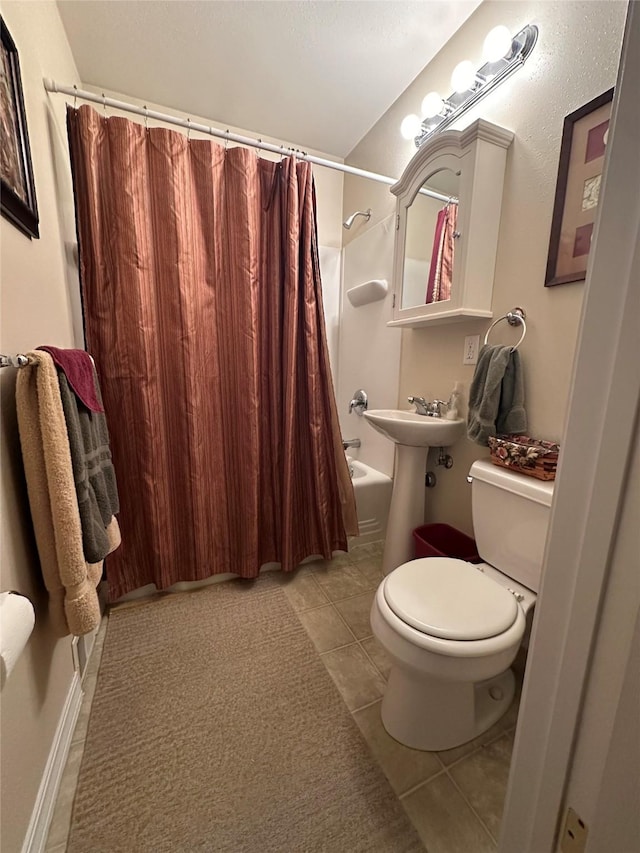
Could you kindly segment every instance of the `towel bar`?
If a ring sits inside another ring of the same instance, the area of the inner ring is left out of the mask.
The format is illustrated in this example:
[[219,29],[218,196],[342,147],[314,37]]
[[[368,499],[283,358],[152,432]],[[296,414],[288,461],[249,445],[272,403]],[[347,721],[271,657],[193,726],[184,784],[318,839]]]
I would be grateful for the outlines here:
[[19,368],[27,366],[30,362],[29,358],[22,354],[18,354],[13,356],[0,355],[0,368],[7,367],[14,367]]
[[510,348],[512,352],[516,350],[524,340],[526,333],[526,315],[524,309],[516,307],[511,311],[504,315],[493,322],[487,331],[484,338],[484,344],[487,344],[489,335],[491,331],[497,324],[503,320],[507,320],[511,326],[522,325],[522,333],[520,339],[515,345]]

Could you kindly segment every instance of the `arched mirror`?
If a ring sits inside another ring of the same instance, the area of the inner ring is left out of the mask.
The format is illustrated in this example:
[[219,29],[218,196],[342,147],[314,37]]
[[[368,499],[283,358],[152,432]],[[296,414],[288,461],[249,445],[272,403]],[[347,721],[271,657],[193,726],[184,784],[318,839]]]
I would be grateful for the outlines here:
[[507,150],[513,138],[512,132],[478,119],[464,131],[446,131],[425,143],[412,158],[401,178],[390,190],[397,196],[397,224],[394,263],[394,288],[393,319],[388,325],[417,326],[476,318],[490,318],[494,272]]
[[420,187],[407,209],[406,231],[401,305],[403,309],[450,299],[453,280],[453,266],[455,262],[455,246],[460,184],[460,172],[444,167],[428,176]]

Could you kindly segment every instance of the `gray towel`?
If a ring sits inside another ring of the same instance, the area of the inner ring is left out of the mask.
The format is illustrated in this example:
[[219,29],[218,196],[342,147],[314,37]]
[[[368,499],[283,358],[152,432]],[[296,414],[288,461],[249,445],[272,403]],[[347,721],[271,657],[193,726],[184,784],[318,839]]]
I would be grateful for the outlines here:
[[481,349],[470,389],[467,425],[467,434],[470,439],[478,444],[487,445],[489,437],[499,434],[525,433],[528,425],[524,405],[524,394],[520,354],[507,346],[494,346],[484,345]]
[[[75,395],[63,371],[58,369],[58,381],[69,441],[73,471],[81,523],[84,556],[87,562],[94,563],[103,560],[113,548],[107,529],[113,517],[120,509],[114,469],[112,463],[106,419],[103,413],[90,411]],[[97,396],[101,401],[97,377],[94,369],[94,380]]]

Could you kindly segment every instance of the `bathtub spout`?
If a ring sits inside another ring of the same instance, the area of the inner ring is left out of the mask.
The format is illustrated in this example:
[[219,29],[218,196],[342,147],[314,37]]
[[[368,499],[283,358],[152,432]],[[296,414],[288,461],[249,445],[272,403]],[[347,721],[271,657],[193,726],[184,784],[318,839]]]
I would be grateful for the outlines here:
[[361,448],[361,441],[358,437],[354,439],[344,440],[342,442],[343,449],[346,450],[349,448]]

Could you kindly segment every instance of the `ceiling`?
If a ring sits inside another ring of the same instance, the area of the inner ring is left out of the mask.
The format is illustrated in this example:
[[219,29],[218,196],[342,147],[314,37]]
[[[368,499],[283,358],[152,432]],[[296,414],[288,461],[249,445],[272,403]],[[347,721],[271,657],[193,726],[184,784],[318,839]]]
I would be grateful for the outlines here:
[[222,127],[233,126],[340,157],[346,156],[469,16],[482,0],[424,0],[420,2],[377,0],[163,0],[57,0],[82,84],[96,86],[208,119]]

